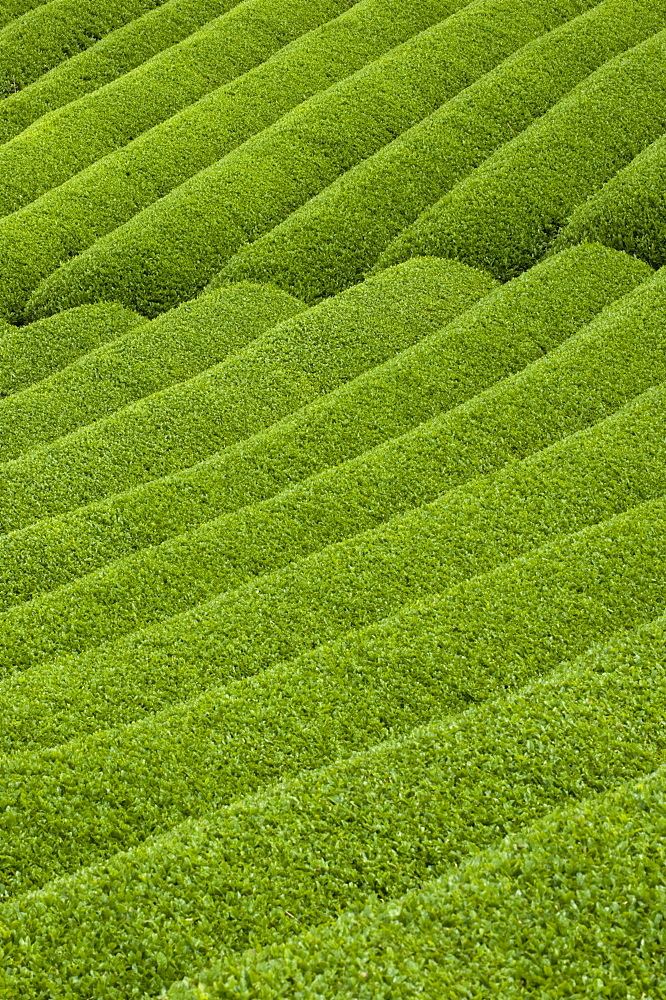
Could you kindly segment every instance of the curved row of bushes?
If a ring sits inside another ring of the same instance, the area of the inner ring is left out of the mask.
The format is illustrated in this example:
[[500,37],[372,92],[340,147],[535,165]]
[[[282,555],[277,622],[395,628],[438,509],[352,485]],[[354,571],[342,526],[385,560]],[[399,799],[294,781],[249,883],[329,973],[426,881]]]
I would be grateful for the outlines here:
[[45,114],[99,88],[133,69],[164,49],[181,41],[209,21],[230,9],[238,0],[166,0],[143,15],[107,34],[89,47],[63,61],[19,91],[8,94],[0,105],[0,142],[6,142]]
[[325,23],[300,36],[251,71],[211,93],[97,162],[0,222],[0,310],[16,316],[39,281],[69,259],[192,176],[280,118],[293,107],[355,71],[396,44],[468,2],[464,0],[429,0],[416,6],[408,0],[364,0],[347,9],[338,0],[328,5],[328,13],[344,12],[326,22],[325,4],[318,9]]
[[[383,605],[397,599],[389,584],[397,572],[400,544],[382,546],[383,528],[358,539],[338,544],[171,619],[73,657],[39,663],[22,672],[18,645],[8,666],[12,671],[0,685],[0,703],[6,712],[9,747],[16,741],[49,745],[90,731],[135,720],[235,677],[249,675],[288,656],[296,656],[329,630],[339,632],[352,620],[380,615]],[[602,317],[560,348],[508,382],[502,383],[444,416],[438,434],[444,452],[447,432],[453,452],[449,462],[450,486],[500,466],[597,421],[665,378],[663,314],[645,322],[654,312],[650,297],[627,304],[617,303],[611,323]],[[77,647],[76,623],[70,623],[59,636],[45,629],[41,641],[16,628],[23,658],[44,657],[59,649]],[[446,568],[436,565],[430,579],[419,564],[411,577],[399,578],[396,593],[432,586]],[[355,583],[364,566],[366,594]],[[384,581],[377,573],[387,559],[389,564]],[[466,460],[463,444],[470,438],[470,460]],[[623,314],[635,323],[625,328]]]
[[[464,461],[446,462],[451,446],[452,420],[440,417],[434,424],[395,441],[271,499],[207,523],[203,527],[78,580],[39,599],[0,615],[0,662],[7,666],[83,650],[181,613],[202,602],[246,584],[253,577],[273,571],[319,552],[326,546],[348,539],[345,562],[350,567],[356,560],[354,535],[375,528],[381,550],[386,544],[385,532],[392,536],[390,564],[373,573],[396,592],[405,573],[414,587],[425,566],[429,582],[444,579],[468,558],[482,565],[482,558],[475,546],[487,544],[482,525],[486,517],[486,534],[491,532],[493,514],[487,509],[473,529],[474,514],[462,496],[456,497],[456,517],[465,518],[462,527],[448,516],[449,497],[434,502],[425,510],[410,510],[444,492],[450,484],[452,464],[464,482]],[[634,503],[666,491],[666,479],[660,473],[660,449],[650,441],[651,451],[633,477]],[[552,432],[557,441],[559,414],[548,410],[549,399],[540,385],[545,405],[536,430],[523,417],[522,441],[529,452],[530,431],[540,447]],[[541,484],[527,511],[529,491],[522,495],[523,515],[530,518],[549,491]],[[474,455],[467,472],[475,475],[479,456],[473,452],[479,433],[467,443],[467,454]],[[565,404],[575,412],[581,401],[575,382]],[[666,427],[659,419],[657,432],[643,428],[644,439],[658,440]],[[361,537],[364,559],[376,544],[367,533]],[[378,528],[381,523],[402,513],[401,527]],[[510,522],[516,533],[526,530],[513,509]],[[580,490],[585,477],[561,472]],[[335,578],[335,569],[321,574],[328,587]],[[657,395],[651,399],[658,408],[664,397]],[[510,550],[501,550],[501,559],[512,558]],[[347,592],[345,611],[354,603]],[[417,565],[411,565],[413,551],[418,553]],[[510,506],[510,497],[503,493],[503,504]],[[538,383],[541,368],[531,373]],[[625,471],[627,489],[632,475]],[[562,482],[552,473],[554,485]],[[428,536],[434,548],[428,553]]]
[[543,9],[578,12],[588,0],[477,0],[325,92],[316,95],[209,168],[202,171],[69,262],[40,285],[28,304],[27,315],[34,318],[73,305],[110,296],[151,316],[198,292],[242,244],[260,237],[346,171],[382,147],[473,82],[526,41],[530,25],[535,36],[543,32]]
[[[307,672],[313,657],[284,669],[279,667],[245,684],[241,683],[175,707],[139,723],[34,754],[19,754],[0,761],[0,786],[12,802],[12,827],[0,836],[0,852],[6,866],[17,874],[6,890],[15,893],[108,857],[109,849],[122,850],[205,811],[225,805],[266,785],[346,756],[392,733],[403,732],[461,704],[438,672],[411,677],[409,669],[369,681],[364,675],[350,678],[339,672],[313,683]],[[662,385],[606,420],[500,472],[449,492],[415,518],[428,525],[426,535],[437,525],[445,574],[452,583],[475,575],[545,544],[558,535],[575,532],[666,492],[666,388]],[[250,514],[246,533],[250,542],[230,557],[235,569],[270,537],[270,512],[262,523]],[[207,564],[207,551],[193,538],[191,553]],[[64,815],[77,816],[68,836],[58,820]],[[292,538],[280,558],[295,558]],[[79,803],[96,803],[81,815]],[[147,596],[136,593],[137,606]],[[228,545],[228,527],[221,526]],[[313,720],[313,705],[320,706]]]
[[284,323],[219,364],[186,381],[141,399],[104,419],[89,425],[0,467],[0,522],[7,529],[115,492],[191,465],[271,424],[385,360],[435,330],[493,288],[496,282],[485,274],[455,263],[435,260],[411,262],[352,289]]
[[222,84],[237,77],[258,64],[295,37],[351,5],[352,0],[300,0],[279,4],[274,0],[243,0],[228,12],[216,18],[179,43],[159,53],[140,66],[96,91],[46,115],[0,148],[0,214],[7,215],[102,157]]
[[[527,744],[520,714],[510,702],[495,718],[516,741],[504,747],[495,778],[497,792],[489,809],[487,760],[492,732],[474,720],[468,735],[479,740],[478,751],[454,731],[442,746],[443,731],[416,733],[402,745],[390,745],[303,777],[178,828],[148,843],[1,905],[0,918],[7,929],[3,941],[6,981],[27,1000],[62,990],[61,968],[66,970],[69,997],[152,994],[220,954],[278,942],[300,925],[320,922],[365,902],[375,889],[386,898],[442,873],[472,850],[478,850],[572,795],[646,771],[663,753],[663,684],[644,685],[630,671],[590,685],[636,727],[644,720],[636,746],[602,704],[572,696],[564,720],[555,707],[564,694],[554,684],[538,717],[545,729],[544,743],[566,757],[566,781],[554,760],[545,764],[540,739]],[[404,612],[399,641],[405,650],[411,638],[429,671],[442,670],[472,698],[487,698],[501,684],[509,690],[621,629],[634,627],[664,611],[666,501],[652,502],[553,544]],[[373,645],[375,665],[397,652],[390,644]],[[503,824],[498,827],[496,803],[503,803]],[[544,781],[544,769],[553,768],[553,782]]]
[[102,5],[94,0],[51,0],[0,30],[0,98],[21,89],[61,62],[88,48],[111,31],[137,18],[159,5],[160,0],[108,0]]
[[[666,823],[666,768],[662,768],[627,785],[628,774],[613,773],[615,791],[597,794],[612,783],[591,784],[581,793],[590,797],[552,812],[539,822],[519,831],[445,877],[398,898],[346,914],[335,923],[300,933],[273,947],[231,956],[168,990],[169,1000],[284,1000],[411,1000],[415,996],[482,996],[488,993],[512,1000],[538,995],[545,981],[557,983],[563,997],[588,997],[591,989],[639,998],[663,978],[663,942],[657,912],[662,893]],[[613,645],[602,660],[612,687],[612,670],[626,682],[628,668],[659,671],[664,654],[664,620],[630,635],[620,651]],[[577,675],[564,675],[561,682],[581,697],[605,697],[605,690],[593,682],[577,684]],[[645,703],[643,692],[621,717],[631,724],[630,711]],[[547,708],[540,689],[535,690],[539,710]],[[655,633],[646,651],[643,634]],[[543,914],[559,915],[547,923]],[[648,755],[640,763],[649,770]],[[616,708],[612,696],[607,707]],[[551,700],[554,715],[559,707]]]
[[[666,125],[663,110],[666,99],[666,77],[662,72],[666,51],[666,31],[661,32],[604,65],[520,136],[500,149],[401,234],[380,257],[378,266],[384,267],[417,254],[437,254],[485,267],[502,280],[521,272],[541,257],[576,207],[664,132]],[[666,13],[666,4],[661,0],[655,6]]]
[[553,251],[584,241],[598,241],[636,256],[659,268],[666,264],[666,186],[663,181],[666,176],[666,136],[663,136],[641,153],[625,168],[608,181],[598,192],[576,210],[553,244]]
[[[520,370],[569,337],[615,299],[619,298],[652,274],[646,265],[601,247],[581,246],[548,261],[484,299],[466,315],[409,349],[276,424],[192,468],[47,520],[0,538],[0,604],[3,608],[68,582],[130,552],[153,545],[249,503],[261,501],[314,474],[345,461],[407,431],[485,390],[488,386]],[[494,444],[490,452],[482,449],[474,475],[491,470],[509,454]],[[454,439],[447,465],[454,461],[452,484],[456,482],[454,454],[472,455],[463,442],[472,433],[464,420],[460,440]],[[598,368],[593,356],[583,360]],[[607,385],[607,379],[600,373],[599,385]],[[463,457],[463,474],[469,473]]]
[[[137,400],[192,377],[221,362],[259,337],[272,327],[302,310],[304,305],[274,286],[239,283],[182,305],[147,325],[144,319],[141,328],[98,348],[52,376],[0,402],[0,461],[4,462],[22,453],[102,418]],[[42,327],[53,320],[44,320],[34,325]],[[72,311],[57,316],[68,317]],[[0,361],[3,353],[0,341]]]
[[125,335],[132,328],[145,323],[145,318],[116,303],[102,303],[78,307],[19,329],[12,328],[0,337],[0,398],[21,391],[71,364],[79,357]]
[[40,6],[48,0],[4,0],[0,5],[0,25],[4,26],[29,11]]
[[375,262],[388,243],[449,188],[543,113],[603,62],[666,25],[666,13],[645,0],[607,0],[555,29],[557,10],[551,9],[551,30],[518,51],[446,104],[379,152],[349,171],[267,234],[238,251],[210,286],[229,280],[262,280],[290,289],[309,302],[334,293],[359,279]]

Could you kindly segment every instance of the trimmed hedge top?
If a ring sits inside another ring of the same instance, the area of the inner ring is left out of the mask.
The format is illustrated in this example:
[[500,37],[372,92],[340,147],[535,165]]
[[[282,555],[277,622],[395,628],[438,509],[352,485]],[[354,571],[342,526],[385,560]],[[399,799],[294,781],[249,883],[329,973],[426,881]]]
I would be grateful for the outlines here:
[[592,1000],[666,1000],[664,763],[666,748],[666,213],[666,0],[45,0],[1,0],[0,26],[0,997],[4,1000],[334,1000]]

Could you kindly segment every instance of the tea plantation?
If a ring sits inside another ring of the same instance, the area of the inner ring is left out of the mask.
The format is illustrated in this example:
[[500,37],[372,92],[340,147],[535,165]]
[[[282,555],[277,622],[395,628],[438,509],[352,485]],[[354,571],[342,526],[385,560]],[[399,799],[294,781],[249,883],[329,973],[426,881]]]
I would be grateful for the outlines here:
[[0,1000],[666,1000],[666,0],[0,0]]

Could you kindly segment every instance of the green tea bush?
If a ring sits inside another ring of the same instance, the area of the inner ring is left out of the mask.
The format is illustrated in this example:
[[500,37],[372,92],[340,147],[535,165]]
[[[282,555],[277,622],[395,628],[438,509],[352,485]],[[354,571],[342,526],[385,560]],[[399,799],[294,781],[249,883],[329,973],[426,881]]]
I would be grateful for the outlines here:
[[5,25],[29,11],[43,4],[47,0],[4,0],[0,6],[0,25]]
[[[0,661],[5,667],[87,649],[172,616],[295,562],[294,572],[300,574],[299,561],[320,552],[324,565],[330,561],[326,546],[341,542],[347,612],[355,606],[355,590],[362,579],[365,602],[374,585],[367,578],[380,578],[382,591],[387,587],[399,595],[403,576],[409,577],[409,593],[401,603],[411,600],[412,587],[443,589],[461,573],[471,575],[543,542],[541,532],[576,530],[575,507],[568,499],[558,521],[556,489],[573,488],[591,521],[666,492],[666,476],[658,443],[666,431],[666,422],[657,418],[656,432],[647,423],[634,428],[636,473],[624,469],[622,486],[630,492],[623,501],[598,479],[589,489],[602,491],[593,501],[612,505],[596,514],[585,493],[586,467],[569,470],[567,456],[556,452],[563,468],[543,476],[539,463],[535,482],[521,480],[520,500],[515,504],[499,473],[493,478],[490,498],[484,495],[481,516],[476,515],[477,496],[472,488],[419,507],[419,491],[430,489],[430,499],[446,490],[450,469],[441,457],[450,448],[450,423],[439,419],[437,429],[448,431],[439,441],[437,432],[415,433],[365,455],[256,506],[246,506],[171,541],[110,566],[39,599],[0,615]],[[337,569],[320,573],[327,586],[335,590]],[[657,413],[665,414],[665,395],[650,396]],[[566,402],[573,409],[578,401],[573,393]],[[500,521],[499,538],[494,535],[494,518]],[[546,504],[546,513],[539,519],[540,504]],[[510,482],[518,476],[510,466]],[[500,505],[500,515],[493,512],[495,502]],[[386,566],[384,552],[391,551]],[[475,503],[467,502],[472,491]],[[411,484],[418,478],[420,489]]]
[[[184,304],[147,325],[142,316],[143,326],[89,353],[63,370],[0,403],[0,460],[5,461],[82,426],[93,422],[141,398],[193,377],[238,351],[276,325],[302,311],[304,305],[274,286],[240,283]],[[52,321],[44,320],[33,326],[42,326]],[[135,327],[138,316],[130,313]],[[117,305],[116,310],[128,311]]]
[[0,522],[6,530],[189,466],[271,424],[390,357],[436,329],[497,286],[492,278],[465,265],[433,259],[411,262],[354,288],[284,323],[219,364],[186,381],[146,397],[105,418],[0,467]]
[[[141,210],[269,125],[316,92],[349,75],[396,44],[464,4],[462,0],[429,0],[416,6],[407,0],[364,0],[346,10],[340,0],[315,8],[325,23],[305,32],[254,69],[207,95],[49,191],[13,215],[0,221],[0,245],[2,249],[0,308],[17,316],[37,282],[103,235],[121,225]],[[304,29],[314,18],[309,7],[303,22]],[[327,15],[337,13],[342,8],[344,13],[326,22]]]
[[112,298],[151,316],[198,292],[242,245],[263,235],[347,170],[381,148],[483,74],[526,41],[526,21],[536,36],[543,31],[543,6],[578,13],[581,0],[475,0],[459,12],[408,41],[340,83],[309,99],[277,122],[104,237],[40,284],[26,307],[31,319],[81,302]]
[[[411,675],[410,668],[368,677],[361,666],[348,677],[348,660],[342,659],[342,670],[311,675],[316,653],[170,709],[130,726],[77,739],[54,752],[52,740],[46,752],[0,759],[0,788],[21,790],[20,803],[14,804],[12,826],[0,843],[7,867],[21,874],[14,878],[15,890],[106,858],[109,848],[124,849],[205,810],[218,807],[271,782],[342,757],[460,706],[459,696],[439,673]],[[666,491],[666,387],[660,386],[604,421],[494,475],[445,494],[428,512],[445,541],[441,552],[450,581],[514,557],[563,533],[573,532]],[[243,561],[251,561],[268,541],[286,562],[295,540],[284,533],[291,497],[283,495],[280,520],[269,506],[263,516],[248,511],[245,545],[235,542],[229,526],[222,525],[229,563],[222,570],[239,572]],[[135,607],[155,598],[152,589],[140,587],[146,579],[145,564],[136,566]],[[190,550],[213,576],[208,548],[194,537]],[[124,580],[120,574],[103,582],[115,588],[113,610],[116,615]],[[161,587],[174,576],[165,560],[153,569]],[[303,503],[291,520],[292,531],[303,530]],[[82,803],[95,801],[95,809],[85,811],[82,819]],[[78,817],[63,829],[62,816]]]
[[[297,482],[403,434],[520,370],[572,336],[604,308],[650,276],[648,266],[604,248],[585,245],[567,251],[489,295],[464,316],[388,361],[275,424],[189,469],[0,538],[0,607],[7,607],[87,573],[109,561],[188,530],[219,515],[270,497]],[[540,379],[549,379],[542,366],[516,388],[517,397],[508,386],[506,402],[496,395],[482,396],[460,415],[439,455],[442,467],[448,469],[449,485],[499,467],[517,450],[525,454],[585,425],[599,419],[662,377],[664,350],[659,298],[646,288],[644,307],[642,295],[627,308],[619,302],[616,320],[578,339],[551,376],[567,399],[567,384],[586,387],[590,377],[605,395],[586,388],[576,411],[554,404],[552,426],[541,402]],[[419,502],[419,484],[413,483],[414,504]],[[516,407],[522,413],[520,422],[510,419]],[[637,354],[624,332],[625,320]],[[655,366],[646,372],[644,358]],[[612,367],[599,363],[603,355]]]
[[70,364],[81,356],[123,336],[139,324],[145,324],[144,318],[116,303],[104,303],[79,307],[19,329],[11,328],[0,337],[0,397],[21,391]]
[[[8,688],[8,703],[15,718],[9,731],[17,731],[19,703],[28,691],[28,716],[31,728],[35,728],[37,690],[48,705],[47,718],[38,721],[44,739],[64,705],[65,715],[72,712],[72,689],[81,701],[76,713],[78,726],[101,725],[101,718],[124,722],[194,693],[221,680],[249,674],[357,626],[390,613],[397,603],[415,600],[417,594],[434,590],[446,575],[448,554],[442,554],[436,519],[425,511],[340,543],[163,622],[95,650],[70,666],[47,664],[43,672],[28,671],[29,676]],[[571,342],[541,360],[543,370],[535,379],[532,372],[517,377],[507,393],[499,386],[495,397],[453,412],[449,433],[451,445],[465,456],[464,441],[472,426],[471,440],[480,460],[502,464],[576,429],[600,419],[637,393],[664,379],[663,318],[654,307],[664,285],[656,281],[651,295],[630,295],[607,313]],[[11,655],[2,657],[9,671],[81,644],[76,617],[53,628],[42,621],[34,639],[35,621],[22,622],[19,608],[18,621],[9,643],[9,621],[3,623]],[[88,688],[102,668],[103,704]],[[464,458],[458,459],[459,481],[472,472]],[[179,581],[166,579],[159,585],[177,590]],[[140,677],[132,679],[135,664],[141,664]],[[440,451],[447,452],[445,432]],[[113,595],[106,614],[113,614]]]
[[387,266],[415,254],[432,254],[455,258],[486,268],[502,280],[521,272],[541,257],[574,210],[642,150],[660,136],[666,126],[663,110],[666,99],[666,76],[661,72],[666,50],[666,32],[662,31],[605,64],[521,135],[496,152],[402,233],[380,257],[378,266]]
[[[333,925],[311,929],[276,946],[225,960],[192,980],[175,985],[169,992],[170,1000],[281,1000],[409,1000],[416,995],[462,997],[500,995],[507,1000],[563,997],[584,1000],[594,994],[632,998],[659,997],[663,989],[663,932],[662,928],[664,848],[666,841],[666,771],[662,769],[599,797],[590,786],[586,801],[556,811],[461,866],[460,870],[390,902],[380,902],[344,916]],[[658,670],[654,660],[646,661],[641,649],[641,666]]]
[[276,8],[276,0],[244,0],[225,14],[211,21],[176,45],[171,46],[120,78],[46,115],[0,148],[0,215],[7,215],[102,157],[222,84],[242,74],[262,61],[293,38],[350,5],[352,0],[295,0]]
[[159,5],[160,0],[109,0],[103,6],[93,0],[49,0],[0,30],[0,96],[5,96],[21,89],[61,62],[88,48],[105,35]]
[[[211,287],[228,280],[265,280],[289,289],[310,302],[334,293],[354,282],[375,263],[381,251],[429,205],[502,145],[530,124],[601,63],[666,24],[666,12],[643,0],[608,0],[528,44],[397,139],[349,171],[264,236],[239,250],[214,280]],[[544,12],[553,28],[562,12],[552,7]]]
[[139,17],[109,33],[81,52],[71,56],[19,91],[8,94],[0,105],[0,141],[5,142],[20,132],[43,115],[107,84],[133,69],[164,49],[181,41],[209,21],[221,15],[235,5],[236,0],[167,0]]
[[666,265],[666,190],[662,179],[666,176],[666,135],[655,142],[612,178],[593,196],[573,213],[569,222],[561,231],[553,245],[554,251],[583,241],[599,241],[607,245],[621,249],[658,267]]
[[[175,829],[164,836],[0,906],[6,981],[22,996],[105,997],[151,995],[220,953],[279,942],[300,926],[328,919],[377,895],[385,898],[403,893],[567,801],[639,774],[659,763],[664,749],[663,717],[666,694],[662,670],[647,679],[630,670],[623,676],[610,672],[602,684],[592,675],[589,691],[553,684],[544,699],[520,698],[452,726],[445,725],[310,774]],[[663,610],[666,503],[659,500],[556,543],[410,611],[411,625],[429,636],[439,655],[430,659],[427,668],[452,670],[464,659],[464,687],[485,691],[500,673],[505,687],[578,653],[621,628],[635,627]]]

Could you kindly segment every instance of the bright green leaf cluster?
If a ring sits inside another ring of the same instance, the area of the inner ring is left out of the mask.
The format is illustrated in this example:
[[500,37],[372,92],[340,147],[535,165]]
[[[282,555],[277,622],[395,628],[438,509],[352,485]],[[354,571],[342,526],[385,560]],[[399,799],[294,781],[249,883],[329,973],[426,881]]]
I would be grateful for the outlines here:
[[[557,684],[551,688],[541,706],[530,690],[523,701],[528,723],[521,725],[520,709],[495,703],[471,728],[417,732],[406,741],[339,762],[170,831],[163,836],[0,906],[5,977],[27,999],[55,993],[63,998],[149,995],[225,951],[276,943],[299,926],[334,918],[344,909],[363,905],[371,895],[396,895],[418,885],[573,797],[604,789],[659,765],[664,746],[663,718],[666,693],[662,671],[649,684],[630,670],[624,685],[612,673],[587,699],[574,689],[570,704]],[[663,570],[666,553],[666,502],[660,500],[583,531],[403,613],[400,635],[403,657],[410,635],[418,634],[422,669],[447,671],[471,700],[485,698],[498,684],[510,689],[622,628],[635,627],[662,612],[666,599]],[[397,650],[384,643],[373,647],[374,660],[393,657]],[[616,714],[626,725],[608,725]]]
[[[0,214],[5,215],[16,210],[74,174],[227,81],[231,80],[258,64],[312,24],[320,23],[318,13],[322,4],[325,18],[330,16],[332,0],[308,0],[309,15],[303,20],[304,2],[281,3],[278,11],[274,0],[244,0],[226,13],[209,22],[182,41],[164,50],[118,79],[52,112],[0,147]],[[351,5],[351,0],[337,0],[337,9]]]
[[94,0],[49,0],[0,30],[0,96],[4,97],[21,89],[61,62],[88,48],[114,29],[134,20],[159,5],[160,0],[107,0],[103,5]]
[[525,21],[537,36],[543,29],[542,5],[577,13],[586,0],[475,0],[456,13],[387,53],[346,79],[310,99],[113,231],[63,266],[40,284],[27,305],[27,315],[33,318],[87,301],[114,298],[150,317],[197,293],[242,245],[261,236],[352,167],[380,149],[466,87],[523,44],[529,33]]
[[[483,853],[444,878],[388,903],[379,902],[345,916],[330,927],[316,928],[277,946],[223,961],[202,975],[169,990],[171,1000],[399,1000],[422,996],[468,1000],[500,996],[509,1000],[588,1000],[592,996],[640,999],[664,996],[664,906],[663,871],[666,864],[666,770],[662,769],[597,797],[592,786],[589,800],[562,808]],[[642,635],[629,637],[624,649],[605,652],[607,669],[633,667],[662,672],[656,658],[664,655],[663,621],[655,624],[654,651],[646,650]],[[598,692],[582,688],[579,694],[594,697]]]
[[[141,398],[193,377],[233,354],[277,324],[301,311],[304,305],[288,294],[271,286],[239,283],[187,303],[148,324],[132,312],[133,326],[142,321],[141,329],[130,331],[110,344],[99,347],[57,373],[0,402],[0,458],[2,462],[99,419]],[[40,330],[62,324],[66,317],[92,311],[95,307],[79,307],[32,325]],[[128,313],[122,306],[114,305],[113,310]]]
[[[581,386],[579,410],[562,411],[553,388],[554,422],[548,425],[538,386],[543,366],[532,377],[528,370],[520,401],[504,404],[494,395],[476,397],[490,386],[520,370],[572,336],[604,308],[650,276],[648,266],[601,247],[581,246],[550,260],[497,291],[482,284],[478,292],[492,291],[467,312],[375,369],[370,370],[269,427],[183,471],[0,537],[0,603],[3,608],[51,589],[133,551],[156,544],[249,503],[264,500],[294,484],[401,435],[469,400],[441,453],[441,480],[447,474],[451,485],[500,466],[518,450],[523,455],[606,415],[628,398],[658,381],[663,370],[663,332],[657,288],[641,303],[619,303],[616,320],[602,326],[598,334],[573,342],[560,377],[554,367],[553,380]],[[409,487],[415,503],[429,499],[426,479]],[[622,316],[630,330],[644,328],[646,335],[635,337],[630,361]],[[601,395],[593,394],[586,406],[585,371],[597,380]],[[452,298],[450,315],[473,302]],[[421,282],[434,264],[425,262],[414,278]],[[519,406],[521,420],[512,421],[510,412]],[[444,295],[453,295],[454,286],[443,286]],[[616,366],[604,361],[616,357]]]
[[[163,50],[181,41],[209,21],[221,15],[235,5],[234,0],[167,0],[156,5],[150,3],[148,12],[111,31],[82,51],[69,57],[19,91],[9,94],[0,104],[0,139],[5,143],[43,115],[107,84],[138,66]],[[100,4],[94,3],[95,11],[102,9]]]
[[[0,663],[7,668],[70,652],[79,652],[174,615],[248,583],[253,577],[293,565],[292,599],[304,587],[321,609],[328,599],[317,591],[316,576],[334,592],[338,563],[344,566],[345,605],[337,617],[340,622],[355,608],[357,584],[346,578],[362,581],[363,601],[369,601],[378,580],[385,600],[411,601],[421,587],[440,589],[463,573],[479,572],[484,559],[501,561],[512,557],[511,544],[538,545],[540,535],[531,536],[533,512],[543,500],[543,486],[535,486],[535,500],[528,488],[508,521],[520,542],[509,531],[508,548],[489,549],[483,557],[477,549],[491,533],[491,515],[487,510],[476,526],[471,512],[463,505],[452,522],[448,519],[448,498],[424,508],[418,505],[441,494],[451,482],[451,421],[445,415],[426,425],[258,505],[242,507],[236,514],[223,516],[169,542],[102,569],[44,597],[0,615]],[[537,448],[557,439],[564,422],[561,411],[566,409],[569,431],[576,418],[586,425],[579,408],[590,406],[590,391],[571,384],[566,399],[556,399],[552,408],[543,373],[549,366],[537,364],[528,372],[539,387],[540,410],[536,427],[520,420],[524,447],[529,453],[530,431]],[[603,315],[605,362],[609,364],[613,331],[617,333],[621,315],[624,371],[633,356],[645,373],[646,354],[643,337],[628,350],[626,344],[626,304],[622,301]],[[659,476],[659,457],[653,454],[652,434],[647,429],[636,433],[657,465],[642,467],[634,482],[640,498],[658,494],[666,485]],[[480,434],[467,437],[466,453],[471,459],[468,475],[473,478],[480,455],[473,448]],[[599,345],[599,325],[566,343],[570,362],[575,341],[593,336]],[[666,378],[666,366],[650,367],[649,379]],[[643,308],[656,299],[648,286],[639,298]],[[570,474],[576,489],[583,489],[584,471]],[[493,395],[496,408],[510,398],[513,383],[501,397]],[[460,479],[465,480],[459,447],[455,451]],[[402,509],[407,512],[384,527],[377,527]],[[324,547],[348,538],[339,552]],[[546,519],[554,530],[557,515],[553,509]],[[631,474],[626,470],[621,488],[629,488]],[[569,511],[558,530],[564,530],[574,511]],[[655,310],[655,322],[663,323],[665,313]],[[459,536],[458,516],[463,518],[464,534]],[[501,498],[504,508],[512,507],[508,496]],[[262,590],[263,577],[254,584],[255,590]],[[302,566],[298,560],[317,555]],[[563,485],[554,477],[552,487]],[[303,607],[313,599],[303,597]]]
[[379,152],[361,162],[260,239],[238,251],[212,283],[211,287],[228,280],[261,280],[287,288],[309,302],[334,293],[357,280],[373,265],[384,247],[430,205],[504,143],[512,139],[603,62],[666,24],[666,10],[641,0],[607,0],[552,31],[564,10],[552,4],[541,4],[544,34],[518,51]]
[[648,262],[653,266],[660,267],[666,265],[666,186],[663,181],[666,174],[666,136],[662,136],[613,177],[594,195],[575,211],[553,245],[554,251],[584,241],[599,242],[622,250]]
[[[120,851],[201,812],[221,806],[277,778],[316,767],[427,721],[433,715],[461,708],[461,692],[443,681],[441,672],[413,674],[414,660],[394,662],[392,671],[368,676],[359,662],[349,675],[349,661],[343,658],[340,670],[316,672],[316,653],[183,703],[132,725],[78,739],[62,747],[0,761],[0,788],[13,789],[12,824],[0,839],[0,853],[7,867],[17,872],[16,885],[24,887],[106,858],[110,842]],[[396,526],[410,549],[400,563],[401,572],[412,572],[414,558],[423,558],[425,536],[437,536],[440,571],[436,586],[471,577],[561,535],[602,520],[648,498],[666,493],[666,389],[663,384],[598,424],[498,473],[446,493],[435,503],[392,525],[395,552]],[[220,587],[232,572],[241,577],[243,560],[254,572],[273,544],[273,562],[297,559],[299,534],[307,532],[310,545],[323,545],[321,523],[328,511],[322,481],[309,489],[284,494],[272,503],[216,525],[216,536],[182,539],[172,552],[153,557],[150,575],[144,559],[94,581],[96,601],[113,600],[114,625],[122,618],[118,608],[122,588],[135,609],[173,596],[174,562],[180,579],[195,562]],[[339,492],[334,527],[340,533],[340,509],[352,508],[354,497],[343,492],[355,479],[351,468],[346,476],[328,476]],[[73,596],[78,615],[90,614],[90,582]],[[74,710],[63,729],[46,737],[54,745],[77,728]],[[20,732],[10,723],[6,735],[11,750],[18,750]],[[3,622],[2,634],[20,650],[21,637]],[[201,584],[200,573],[189,582],[191,596]],[[313,526],[306,523],[307,513],[321,517]],[[43,614],[33,630],[46,628]],[[361,540],[367,553],[370,538]],[[377,492],[383,502],[388,491]]]
[[[378,266],[388,266],[415,254],[441,255],[486,268],[502,280],[514,276],[539,260],[574,210],[664,131],[663,109],[666,98],[666,75],[662,72],[666,50],[666,31],[662,31],[603,65],[520,136],[506,144],[407,228],[381,255]],[[660,1],[654,6],[666,13],[666,5]]]
[[145,322],[144,318],[116,303],[104,303],[78,307],[21,328],[8,327],[0,336],[0,397],[19,392],[64,368],[80,357],[126,334],[134,327]]
[[489,276],[459,263],[434,260],[409,262],[281,324],[238,352],[195,377],[152,394],[108,416],[0,466],[0,521],[4,531],[187,467],[271,424],[383,361],[432,332],[493,288],[496,283]]
[[[130,721],[197,693],[204,687],[251,674],[355,627],[390,613],[401,600],[406,602],[451,582],[445,532],[439,537],[437,517],[428,508],[298,561],[155,626],[135,632],[80,656],[8,674],[1,688],[3,717],[13,720],[7,727],[9,743],[41,740],[46,746],[85,730]],[[448,464],[458,483],[473,474],[458,446],[476,425],[471,452],[478,448],[477,471],[484,461],[495,467],[597,421],[664,377],[663,321],[655,314],[653,297],[641,299],[619,303],[613,321],[606,323],[604,315],[580,336],[543,359],[535,378],[536,367],[453,411],[441,435],[442,452],[447,451],[447,429],[453,457]],[[59,630],[30,623],[22,638],[24,654],[41,646],[42,657],[61,643],[76,643],[76,621]],[[637,337],[647,317],[652,317],[653,327]],[[464,551],[453,560],[452,573],[464,558]],[[10,667],[19,666],[17,646]],[[15,643],[21,632],[19,608]],[[621,322],[632,315],[636,326]]]
[[[318,0],[317,5],[297,1],[291,11],[291,33],[297,37],[251,70],[207,94],[79,172],[0,222],[2,292],[0,298],[3,311],[17,317],[35,285],[69,259],[192,176],[276,121],[290,109],[381,55],[385,51],[462,4],[464,0],[431,0],[417,6],[407,0],[364,0],[353,6],[346,0]],[[281,29],[287,30],[284,4],[280,6]]]
[[48,1],[46,0],[4,0],[0,6],[0,25],[4,26],[29,11]]

